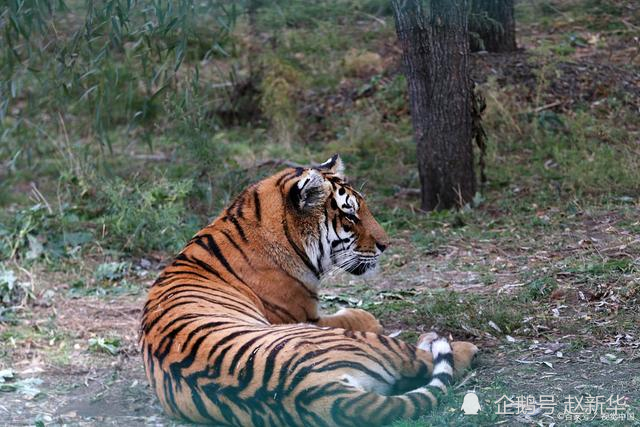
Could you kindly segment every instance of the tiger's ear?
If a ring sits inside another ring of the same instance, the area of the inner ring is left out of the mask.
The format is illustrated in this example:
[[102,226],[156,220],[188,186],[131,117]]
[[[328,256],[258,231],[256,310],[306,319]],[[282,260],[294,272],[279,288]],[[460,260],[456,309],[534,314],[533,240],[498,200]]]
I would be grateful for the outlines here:
[[325,180],[323,176],[317,171],[313,169],[309,169],[297,182],[292,185],[289,191],[289,198],[294,207],[301,212],[306,212],[324,204],[326,194]]
[[342,179],[344,176],[344,165],[342,160],[338,154],[334,154],[334,155],[322,164],[318,165],[318,169],[330,172]]

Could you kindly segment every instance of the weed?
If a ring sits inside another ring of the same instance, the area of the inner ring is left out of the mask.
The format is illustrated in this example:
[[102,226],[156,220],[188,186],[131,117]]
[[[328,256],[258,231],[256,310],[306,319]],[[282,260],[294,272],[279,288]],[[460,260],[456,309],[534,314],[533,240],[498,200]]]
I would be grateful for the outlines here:
[[13,270],[7,269],[0,267],[0,320],[5,315],[4,310],[10,310],[14,306],[23,305],[30,299],[34,298],[32,285],[27,282],[19,281]]
[[336,1],[315,3],[311,4],[301,0],[280,0],[258,10],[260,13],[259,19],[262,27],[268,29],[273,30],[285,28],[313,28],[327,21],[335,21],[346,14],[348,14],[354,4],[346,1]]
[[[194,56],[200,58],[221,45],[237,17],[237,8],[222,8],[214,1],[197,2],[187,1],[176,4],[169,2],[123,2],[110,0],[96,4],[82,5],[64,1],[10,2],[1,9],[0,29],[5,33],[7,42],[2,50],[5,60],[0,68],[0,89],[4,95],[0,108],[0,129],[4,129],[4,119],[17,104],[22,113],[18,115],[19,123],[33,117],[34,121],[54,111],[64,116],[85,115],[99,141],[110,145],[109,129],[123,122],[129,125],[148,122],[158,113],[160,95],[171,88],[179,68],[185,60]],[[202,28],[207,28],[208,37],[204,38]],[[63,26],[53,25],[57,22],[64,22]],[[213,16],[202,12],[214,12]],[[50,33],[57,35],[51,40]]]
[[638,271],[640,267],[635,260],[628,258],[623,258],[621,259],[610,259],[602,262],[588,263],[583,266],[583,267],[573,271],[589,275],[602,276],[618,273],[629,274]]
[[301,72],[292,59],[286,60],[273,55],[269,55],[264,58],[264,65],[265,70],[261,84],[261,105],[263,114],[269,119],[274,133],[273,137],[288,149],[298,134],[298,123],[297,110],[295,100],[299,91],[303,89],[303,81]]
[[344,63],[345,73],[347,76],[356,77],[366,76],[374,74],[380,74],[383,70],[383,64],[381,56],[375,52],[359,51],[355,49],[350,49],[344,57]]
[[89,296],[106,297],[112,297],[126,295],[138,295],[143,291],[144,287],[137,283],[125,279],[115,282],[99,282],[92,286],[89,285],[81,280],[73,282],[67,292],[68,298],[81,298]]
[[17,210],[13,217],[8,217],[4,223],[0,221],[0,258],[18,258],[29,262],[43,259],[50,261],[66,256],[74,255],[82,246],[94,241],[93,233],[85,228],[77,213],[77,209],[65,204],[55,210],[47,204],[37,203],[30,207]]
[[144,251],[162,249],[172,251],[178,250],[195,233],[197,225],[195,219],[186,215],[186,199],[192,187],[192,181],[169,181],[165,179],[161,179],[154,183],[130,184],[121,180],[117,180],[105,186],[103,195],[107,209],[105,214],[100,220],[102,227],[102,238],[115,248],[119,248],[130,251]]
[[527,300],[533,301],[540,300],[546,298],[557,288],[557,284],[553,278],[549,277],[544,277],[533,280],[526,284],[525,290],[521,296]]
[[130,267],[130,263],[126,262],[111,262],[99,264],[94,273],[94,276],[97,281],[103,281],[107,280],[112,281],[118,280],[124,277]]
[[113,356],[117,355],[121,346],[121,342],[119,338],[115,337],[97,337],[88,339],[89,349],[94,352],[100,352],[109,354]]
[[15,379],[12,370],[4,370],[0,372],[0,392],[18,392],[24,395],[29,399],[32,399],[38,396],[42,393],[39,387],[43,384],[43,380],[36,378]]

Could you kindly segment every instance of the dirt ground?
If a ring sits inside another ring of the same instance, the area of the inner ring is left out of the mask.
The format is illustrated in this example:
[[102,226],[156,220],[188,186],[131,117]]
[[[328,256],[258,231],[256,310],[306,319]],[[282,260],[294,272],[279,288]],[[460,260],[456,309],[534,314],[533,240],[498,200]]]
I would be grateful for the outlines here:
[[[409,234],[396,235],[380,276],[366,281],[342,274],[330,278],[324,289],[323,304],[328,311],[340,306],[386,307],[384,303],[406,295],[408,306],[379,308],[388,333],[422,332],[431,328],[476,342],[482,350],[477,367],[456,390],[475,389],[488,405],[502,394],[552,394],[559,398],[573,394],[621,395],[635,409],[640,401],[640,338],[637,327],[625,336],[608,336],[603,342],[598,335],[567,334],[566,328],[555,327],[544,318],[569,319],[579,317],[579,312],[589,313],[579,324],[588,329],[590,321],[607,322],[607,318],[592,314],[616,301],[613,291],[607,296],[580,299],[582,283],[570,274],[558,275],[562,297],[552,295],[550,304],[530,323],[531,331],[512,336],[480,324],[458,327],[443,325],[418,313],[413,320],[426,319],[418,326],[410,319],[420,298],[442,290],[453,290],[461,294],[485,295],[491,304],[509,304],[519,287],[522,269],[541,269],[564,260],[573,253],[618,256],[632,255],[637,260],[640,253],[640,233],[628,233],[621,225],[621,218],[609,213],[599,217],[585,218],[567,226],[564,232],[546,236],[530,236],[511,244],[455,237],[436,251],[427,251],[411,243]],[[129,279],[136,284],[129,295],[107,296],[83,295],[67,298],[71,288],[69,274],[35,274],[34,281],[51,280],[49,298],[40,298],[20,327],[26,336],[13,329],[13,337],[3,342],[17,378],[37,378],[42,381],[35,396],[19,392],[2,393],[0,403],[3,425],[32,425],[36,422],[73,425],[181,425],[164,416],[146,382],[136,341],[139,316],[145,297],[145,291],[163,262],[151,263],[145,260],[148,270],[134,269]],[[116,355],[92,351],[88,339],[106,336],[120,337],[120,345]],[[549,419],[539,414],[531,418],[498,417],[495,423],[520,424],[548,423]],[[491,271],[495,273],[488,282],[479,271]],[[0,331],[6,339],[10,329],[3,324]],[[582,336],[584,341],[576,346],[575,339]],[[562,245],[562,252],[552,249]]]

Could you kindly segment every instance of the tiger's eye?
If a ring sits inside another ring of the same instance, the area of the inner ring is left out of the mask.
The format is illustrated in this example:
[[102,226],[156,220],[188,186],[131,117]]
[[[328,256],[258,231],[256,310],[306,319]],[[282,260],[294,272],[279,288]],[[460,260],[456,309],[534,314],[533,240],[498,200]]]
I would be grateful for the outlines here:
[[353,231],[352,230],[352,227],[348,225],[344,225],[343,227],[344,231],[349,232]]
[[340,187],[338,191],[338,194],[342,196],[343,195],[344,195],[346,191],[345,190],[343,187]]

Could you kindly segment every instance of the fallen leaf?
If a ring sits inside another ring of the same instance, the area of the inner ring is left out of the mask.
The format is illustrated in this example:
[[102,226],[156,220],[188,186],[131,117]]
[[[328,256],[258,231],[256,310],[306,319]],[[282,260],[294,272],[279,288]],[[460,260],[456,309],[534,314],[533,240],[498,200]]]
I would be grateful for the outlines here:
[[0,370],[0,383],[4,383],[5,381],[5,379],[10,379],[14,378],[14,374],[12,369],[9,368],[9,369]]
[[495,322],[491,321],[488,322],[488,323],[490,327],[491,327],[497,331],[497,332],[502,333],[502,331]]
[[624,358],[618,358],[616,355],[608,353],[609,354],[605,354],[605,356],[600,356],[600,361],[605,364],[610,365],[616,365],[622,363],[623,360],[624,362]]

